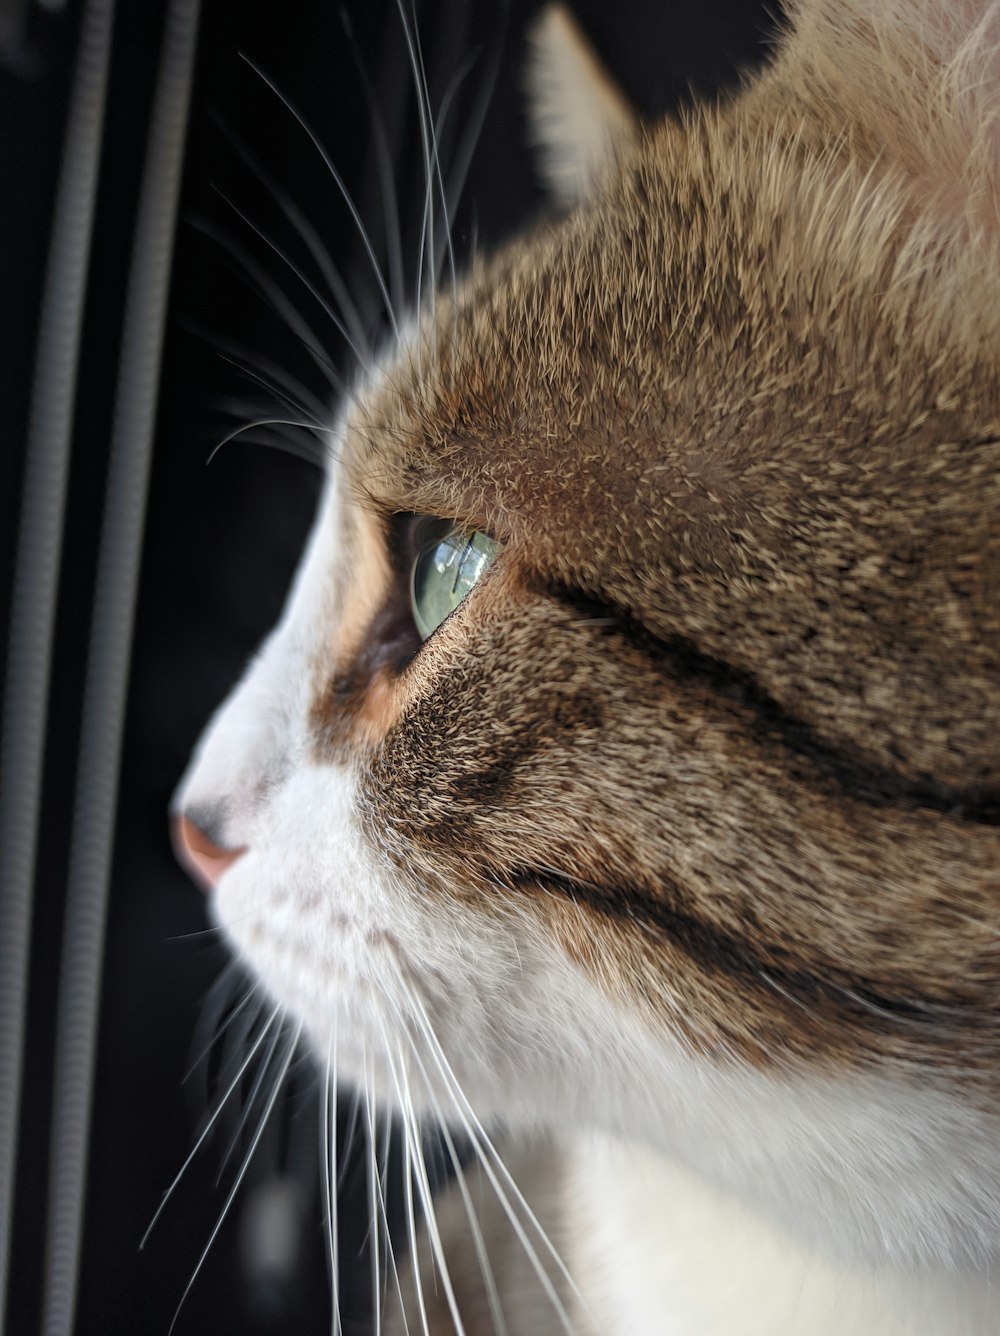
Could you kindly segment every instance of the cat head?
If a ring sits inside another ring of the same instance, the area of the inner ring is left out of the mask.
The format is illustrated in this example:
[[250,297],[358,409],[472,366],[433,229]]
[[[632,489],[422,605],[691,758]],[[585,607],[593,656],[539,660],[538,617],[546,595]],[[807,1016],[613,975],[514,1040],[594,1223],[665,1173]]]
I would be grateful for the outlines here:
[[471,271],[419,318],[359,388],[332,429],[326,492],[282,620],[207,730],[175,801],[185,858],[211,886],[211,909],[239,956],[346,1079],[444,1119],[596,1126],[649,1142],[836,1247],[873,1256],[966,1261],[1000,1254],[1000,1032],[1000,231],[1000,12],[995,5],[819,1],[796,10],[772,65],[735,100],[642,127],[561,9],[548,10],[539,28],[531,86],[560,214]]

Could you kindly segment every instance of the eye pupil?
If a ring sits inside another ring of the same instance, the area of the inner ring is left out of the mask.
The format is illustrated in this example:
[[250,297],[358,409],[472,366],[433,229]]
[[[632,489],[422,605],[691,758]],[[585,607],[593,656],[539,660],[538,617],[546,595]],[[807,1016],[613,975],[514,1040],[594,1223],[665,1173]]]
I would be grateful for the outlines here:
[[453,526],[442,533],[440,527],[435,526],[436,531],[429,535],[414,560],[411,578],[411,603],[414,621],[422,639],[426,639],[465,598],[495,558],[499,550],[499,543],[480,531],[469,531]]

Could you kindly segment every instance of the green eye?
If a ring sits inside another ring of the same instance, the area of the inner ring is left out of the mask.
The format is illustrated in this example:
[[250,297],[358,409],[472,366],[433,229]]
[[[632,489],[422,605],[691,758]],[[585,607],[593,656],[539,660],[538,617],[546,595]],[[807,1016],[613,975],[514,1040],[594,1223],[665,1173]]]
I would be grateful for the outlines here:
[[422,639],[426,639],[462,601],[496,557],[501,545],[480,531],[472,532],[435,523],[433,530],[414,561],[411,580],[411,602],[413,618]]

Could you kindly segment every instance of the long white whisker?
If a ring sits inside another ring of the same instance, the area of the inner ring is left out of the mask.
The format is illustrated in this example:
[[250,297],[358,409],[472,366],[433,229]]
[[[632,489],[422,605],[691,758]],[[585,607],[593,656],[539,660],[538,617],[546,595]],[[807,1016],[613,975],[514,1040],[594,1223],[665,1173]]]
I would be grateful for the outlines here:
[[[252,1009],[241,1014],[224,1038],[219,1071],[215,1084],[216,1089],[230,1079],[230,1074],[242,1061],[263,1018],[267,1018],[267,1004],[263,995],[257,995]],[[208,1088],[206,1083],[203,1105],[207,1106],[209,1102]]]
[[229,433],[214,446],[205,463],[210,464],[222,448],[238,437],[248,432],[264,426],[289,426],[303,429],[322,435],[328,435],[328,430],[300,420],[270,417],[258,419],[244,424]]
[[288,192],[264,169],[259,160],[225,121],[214,113],[213,118],[246,164],[277,203],[282,212],[306,247],[330,288],[346,323],[350,327],[353,341],[366,350],[366,357],[360,360],[371,362],[373,351],[357,305],[327,249],[316,230]]
[[414,40],[404,7],[403,0],[396,0],[408,51],[417,102],[425,176],[425,192],[419,241],[416,292],[416,309],[420,310],[425,259],[430,262],[427,266],[430,272],[430,312],[433,325],[436,295],[433,266],[433,256],[430,251],[433,242],[434,194],[434,181],[430,141],[429,109],[426,103],[426,82],[421,80],[421,72]]
[[408,1332],[408,1326],[402,1300],[402,1291],[392,1235],[389,1225],[386,1197],[386,1186],[392,1142],[392,1122],[387,1118],[384,1122],[379,1159],[379,1200],[385,1231],[386,1251],[389,1265],[383,1277],[383,1305],[386,1298],[388,1283],[388,1269],[391,1268],[395,1290],[399,1300],[404,1329]]
[[406,1135],[413,1149],[413,1164],[416,1171],[416,1181],[421,1200],[427,1232],[452,1319],[458,1336],[465,1336],[465,1330],[458,1307],[444,1250],[439,1231],[423,1153],[418,1124],[413,1106],[407,1067],[400,1054],[402,1072],[398,1072],[390,1053],[389,1060],[397,1092],[400,1097]]
[[[419,1067],[427,1095],[433,1104],[438,1129],[445,1143],[468,1217],[478,1264],[483,1278],[496,1336],[507,1336],[507,1328],[495,1279],[476,1212],[469,1193],[462,1166],[444,1115],[416,1043],[401,1009],[394,999],[386,995],[396,1014],[399,1028],[405,1036],[414,1059]],[[458,1117],[470,1140],[474,1140],[468,1121],[452,1098]]]
[[322,413],[314,413],[294,395],[253,367],[219,352],[218,356],[293,412],[306,416],[314,427],[320,428],[324,425],[323,420],[326,415]]
[[452,234],[453,212],[450,208],[440,162],[440,145],[444,126],[453,100],[475,63],[474,57],[470,57],[455,74],[446,90],[433,126],[433,140],[435,148],[435,168],[442,209],[440,242],[435,235],[433,261],[435,273],[440,273],[445,253],[449,262],[449,273],[452,290],[456,288],[456,265]]
[[301,460],[313,468],[324,469],[326,462],[334,457],[324,450],[311,449],[304,443],[294,437],[277,431],[269,432],[260,429],[264,424],[249,423],[239,435],[242,441],[247,444],[275,450]]
[[[576,1286],[550,1241],[546,1232],[531,1210],[489,1138],[480,1130],[478,1135],[452,1092],[450,1093],[459,1120],[467,1134],[485,1173],[547,1297],[552,1304],[564,1328],[570,1336],[575,1336],[576,1328],[521,1222],[518,1218],[506,1193],[485,1155],[484,1144],[494,1157],[520,1201],[521,1206],[575,1292]],[[427,1082],[428,1077],[418,1051],[414,1045],[414,1055]],[[492,1276],[483,1246],[483,1260]],[[499,1296],[496,1292],[494,1283],[494,1295],[499,1308]]]
[[413,989],[408,989],[415,1016],[427,1040],[431,1055],[448,1088],[467,1129],[484,1171],[507,1214],[513,1228],[532,1265],[545,1292],[570,1336],[575,1336],[575,1326],[521,1223],[514,1211],[496,1171],[504,1179],[516,1202],[579,1301],[586,1307],[586,1302],[561,1257],[521,1191],[464,1093],[433,1030],[420,997]]
[[[271,435],[247,436],[248,441],[278,448],[319,468],[324,467],[328,457],[328,450],[322,439],[322,434],[329,431],[322,423],[314,420],[304,428],[311,433],[311,440],[303,440],[298,429],[288,434],[276,432]],[[232,396],[220,396],[213,403],[213,407],[225,415],[246,418],[247,414],[258,411],[257,406],[253,401]],[[262,386],[267,389],[272,396],[284,401],[285,406],[295,412],[300,407],[261,381]],[[245,369],[243,373],[255,380],[261,380]],[[265,405],[261,405],[261,410],[266,411]]]
[[[473,108],[457,150],[449,168],[445,205],[450,233],[459,201],[464,190],[473,157],[481,135],[487,112],[495,90],[500,64],[500,47],[498,46],[491,64],[488,76],[482,83]],[[469,250],[475,252],[478,245],[474,236]]]
[[217,354],[241,370],[253,369],[267,378],[276,386],[280,386],[287,395],[296,402],[298,408],[311,416],[318,422],[326,419],[329,415],[329,404],[311,391],[290,373],[274,361],[220,333],[203,326],[199,321],[181,321],[182,328],[191,335],[211,345]]
[[[404,1025],[404,1032],[423,1077],[426,1091],[433,1104],[439,1132],[445,1144],[469,1223],[474,1248],[487,1295],[487,1299],[496,1336],[509,1336],[496,1281],[474,1204],[469,1192],[463,1167],[438,1099],[430,1083],[415,1040]],[[475,1140],[468,1126],[468,1121],[453,1100],[460,1122],[471,1140]]]
[[398,341],[400,332],[396,316],[382,272],[359,212],[344,182],[318,137],[295,107],[273,82],[245,53],[241,53],[242,58],[282,103],[304,131],[320,155],[327,169],[338,188],[357,227],[378,284],[395,337]]
[[369,1154],[368,1160],[370,1231],[372,1254],[372,1294],[374,1326],[374,1336],[381,1336],[383,1311],[380,1254],[380,1223],[379,1209],[380,1187],[375,1152],[375,1119],[372,1083],[369,1067],[369,1056],[366,1044],[363,1059],[364,1081]]
[[[410,7],[413,20],[413,37],[421,82],[423,89],[431,153],[432,193],[435,188],[441,202],[443,227],[449,261],[451,285],[453,290],[456,282],[456,266],[439,151],[439,129],[431,109],[429,88],[414,0],[410,0]],[[429,257],[433,284],[436,292],[439,267],[437,257],[436,228],[431,217],[430,253]],[[451,94],[449,89],[442,103],[442,114],[446,109]],[[459,70],[458,82],[464,71]]]
[[266,1079],[268,1070],[277,1049],[281,1034],[280,1026],[274,1032],[268,1049],[261,1062],[235,1130],[222,1159],[215,1181],[216,1189],[220,1183],[226,1167],[238,1143]]
[[221,247],[242,273],[241,277],[276,313],[299,340],[332,389],[339,395],[345,392],[344,380],[326,354],[323,342],[281,288],[248,251],[220,230],[204,220],[192,220],[190,225]]
[[242,1183],[281,1090],[299,1040],[302,1028],[301,1022],[289,1044],[285,1058],[243,1163],[223,1206],[221,1213],[182,1295],[168,1332],[171,1336],[178,1317],[185,1301],[225,1220],[232,1203]]
[[478,1265],[483,1279],[496,1336],[509,1336],[494,1272],[491,1265],[476,1210],[469,1191],[463,1167],[444,1117],[439,1111],[441,1136],[446,1146],[469,1223]]
[[343,1163],[338,1172],[337,1181],[337,1192],[342,1188],[348,1164],[353,1158],[353,1150],[360,1124],[360,1109],[363,1097],[362,1092],[356,1088],[352,1091],[351,1104],[351,1112],[345,1137],[342,1157]]
[[174,1179],[166,1191],[143,1236],[139,1246],[142,1251],[151,1232],[174,1191],[218,1119],[223,1109],[238,1085],[279,1013],[280,1008],[276,1006],[250,1051],[208,1121]]
[[390,286],[397,309],[402,309],[405,302],[404,267],[398,201],[395,187],[393,166],[380,105],[375,95],[355,42],[348,13],[344,10],[341,17],[350,43],[356,69],[364,89],[368,111],[368,122],[375,137],[375,149],[382,203]]
[[363,354],[338,313],[317,289],[315,285],[304,272],[272,238],[244,212],[217,186],[213,185],[213,189],[245,225],[250,228],[271,251],[277,256],[300,282],[325,313],[350,348],[361,366],[370,372],[370,358]]
[[339,1287],[339,1259],[338,1206],[335,1180],[337,1161],[337,1110],[335,1097],[337,1064],[337,1015],[335,1011],[333,1036],[327,1055],[320,1130],[321,1138],[321,1180],[328,1247],[332,1305],[332,1336],[340,1336],[342,1330]]
[[332,1201],[331,1134],[330,1122],[331,1116],[331,1086],[333,1078],[332,1045],[328,1049],[324,1075],[319,1122],[321,1190],[328,1255],[328,1267],[330,1274],[335,1328],[337,1308],[337,1297],[336,1276],[337,1270]]
[[[217,1020],[208,1022],[212,1029],[211,1036],[190,1063],[181,1083],[186,1083],[205,1060],[210,1052],[244,1011],[257,993],[256,987],[251,985],[236,1006],[231,1009],[224,1022],[220,1025]],[[217,1018],[226,1009],[224,1000],[213,1012]],[[227,989],[232,987],[231,981],[226,979]]]
[[[412,1134],[408,1121],[404,1118],[402,1123],[404,1158],[404,1201],[406,1212],[408,1239],[414,1285],[416,1289],[418,1305],[424,1336],[430,1336],[430,1332],[422,1281],[417,1243],[417,1230],[413,1191],[414,1172]],[[402,1109],[403,1102],[394,1067],[390,1060],[390,1071],[396,1092],[397,1102]]]

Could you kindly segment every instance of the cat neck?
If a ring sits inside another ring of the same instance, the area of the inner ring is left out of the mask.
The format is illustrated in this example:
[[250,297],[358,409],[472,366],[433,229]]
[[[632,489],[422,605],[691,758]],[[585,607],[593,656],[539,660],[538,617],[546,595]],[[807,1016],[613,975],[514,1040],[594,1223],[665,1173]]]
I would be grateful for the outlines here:
[[916,1269],[887,1264],[855,1265],[823,1257],[735,1200],[701,1183],[685,1170],[649,1150],[586,1140],[578,1141],[570,1150],[567,1202],[568,1259],[596,1330],[608,1336],[697,1336],[718,1332],[731,1336],[924,1336],[995,1336],[1000,1327],[1000,1278],[993,1272]]

